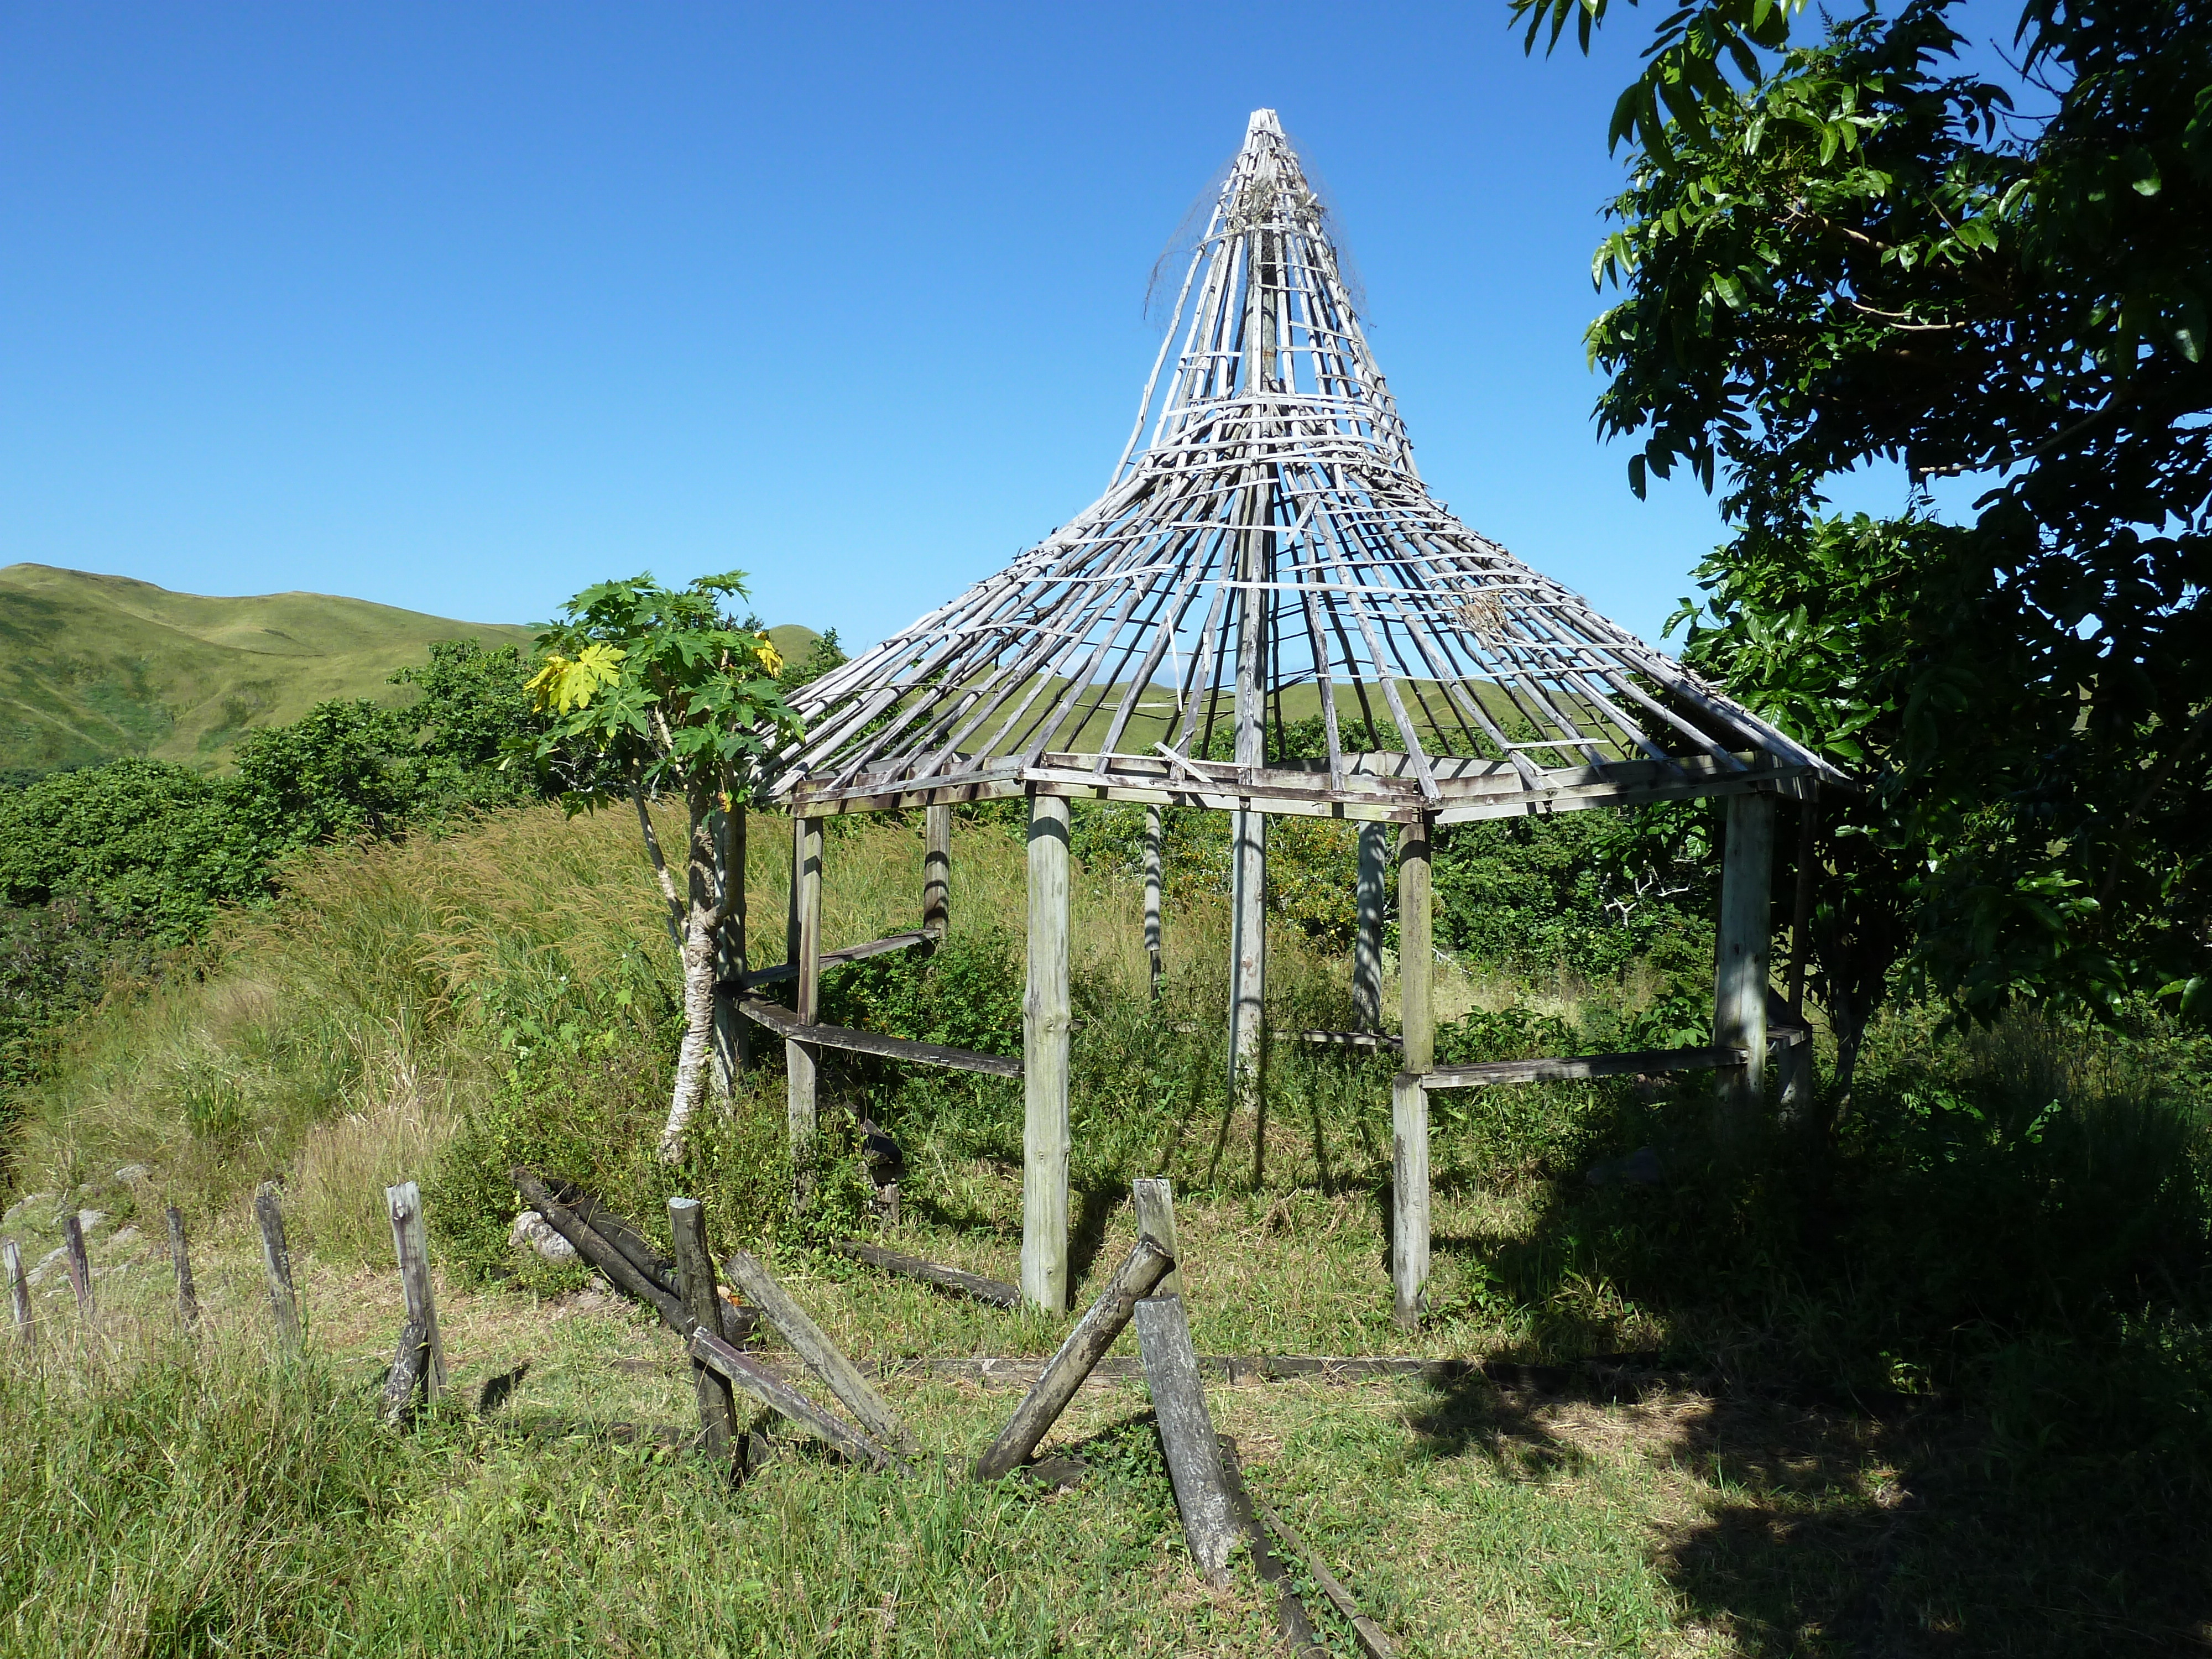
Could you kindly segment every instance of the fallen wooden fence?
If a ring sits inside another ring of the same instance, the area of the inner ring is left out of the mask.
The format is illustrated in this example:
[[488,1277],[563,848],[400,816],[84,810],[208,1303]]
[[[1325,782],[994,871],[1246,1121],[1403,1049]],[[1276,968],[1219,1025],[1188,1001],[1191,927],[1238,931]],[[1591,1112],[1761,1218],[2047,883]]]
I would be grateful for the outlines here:
[[738,1011],[749,1018],[789,1041],[951,1069],[1018,1079],[1024,1074],[1022,1060],[902,1039],[854,1029],[801,1022],[790,1009],[757,999],[747,998],[738,1002]]

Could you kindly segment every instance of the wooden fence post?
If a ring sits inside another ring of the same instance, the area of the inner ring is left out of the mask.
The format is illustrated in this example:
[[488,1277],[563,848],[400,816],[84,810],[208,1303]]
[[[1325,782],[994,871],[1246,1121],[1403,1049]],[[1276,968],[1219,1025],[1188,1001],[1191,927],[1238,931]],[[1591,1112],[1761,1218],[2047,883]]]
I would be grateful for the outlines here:
[[199,1313],[193,1277],[189,1260],[183,1218],[178,1206],[169,1206],[165,1212],[175,1279],[179,1312],[182,1328],[188,1333],[196,1328]]
[[427,1233],[418,1184],[411,1180],[385,1190],[409,1319],[422,1327],[422,1337],[430,1352],[425,1382],[427,1399],[435,1404],[447,1385],[447,1366],[435,1311],[427,1245]]
[[89,1324],[96,1320],[96,1309],[88,1258],[80,1218],[76,1211],[65,1214],[63,1224],[68,1274],[76,1298],[80,1321]]
[[1180,1268],[1181,1257],[1170,1180],[1164,1176],[1138,1178],[1132,1185],[1139,1237],[1150,1239],[1176,1262],[1152,1294],[1181,1297],[1184,1291]]
[[[818,1018],[823,825],[822,817],[793,817],[793,920],[788,943],[796,970],[795,1015],[799,1024],[813,1024]],[[787,1038],[785,1045],[787,1076],[787,1125],[793,1169],[794,1200],[801,1209],[810,1206],[814,1192],[818,1131],[817,1075],[820,1051],[814,1046]]]
[[1164,811],[1159,805],[1147,805],[1143,854],[1144,900],[1144,940],[1149,963],[1151,993],[1156,1000],[1159,996],[1164,969],[1163,896],[1164,867]]
[[[679,1289],[685,1309],[696,1328],[718,1334],[721,1326],[714,1271],[705,1234],[703,1206],[695,1199],[674,1196],[668,1200],[667,1209]],[[705,1450],[712,1459],[725,1461],[738,1428],[732,1391],[728,1380],[696,1358],[693,1363],[696,1392]]]
[[953,809],[948,802],[929,805],[926,809],[926,841],[921,927],[941,942],[949,930],[949,880]]
[[1352,994],[1358,1030],[1374,1032],[1382,1031],[1382,955],[1384,915],[1385,882],[1389,855],[1387,825],[1377,823],[1361,823],[1358,836],[1358,871],[1356,893],[1356,922],[1352,974]]
[[1061,1314],[1068,1306],[1067,1261],[1071,994],[1069,975],[1069,802],[1062,797],[1032,795],[1027,847],[1028,923],[1024,1027],[1024,1199],[1020,1286],[1030,1301],[1047,1311]]
[[1134,1312],[1142,1364],[1188,1547],[1203,1577],[1218,1589],[1228,1587],[1228,1563],[1241,1532],[1224,1480],[1219,1446],[1205,1401],[1202,1383],[1182,1302],[1175,1297],[1153,1297],[1137,1302]]
[[431,1351],[423,1324],[411,1315],[404,1323],[392,1368],[386,1378],[381,1402],[386,1421],[394,1427],[404,1425],[410,1415],[416,1394],[428,1386]]
[[1402,827],[1399,843],[1400,961],[1404,1070],[1419,1074],[1434,1069],[1433,944],[1431,910],[1431,836],[1429,818],[1425,815]]
[[1746,1064],[1723,1072],[1721,1136],[1724,1142],[1735,1140],[1754,1122],[1764,1101],[1767,1039],[1768,966],[1774,796],[1748,792],[1728,797],[1715,986],[1714,1044],[1745,1049]]
[[262,1241],[263,1255],[271,1309],[282,1342],[288,1351],[297,1353],[301,1346],[301,1321],[281,1211],[279,1190],[274,1182],[265,1182],[257,1192],[254,1206]]
[[1429,1173],[1429,1116],[1427,1091],[1418,1076],[1403,1071],[1394,1078],[1392,1088],[1393,1127],[1393,1220],[1391,1254],[1395,1320],[1403,1329],[1418,1329],[1423,1310],[1424,1287],[1429,1273],[1431,1243],[1431,1197]]
[[10,1289],[14,1325],[18,1338],[27,1348],[34,1346],[35,1340],[27,1282],[16,1240],[10,1238],[0,1243]]

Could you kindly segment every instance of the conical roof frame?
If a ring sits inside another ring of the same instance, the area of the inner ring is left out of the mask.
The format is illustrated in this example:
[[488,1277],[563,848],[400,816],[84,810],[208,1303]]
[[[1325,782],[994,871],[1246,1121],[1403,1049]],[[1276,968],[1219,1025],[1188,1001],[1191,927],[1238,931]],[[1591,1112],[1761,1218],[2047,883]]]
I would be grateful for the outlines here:
[[1273,110],[1255,111],[1193,258],[1127,447],[1103,496],[1004,569],[799,692],[795,703],[809,730],[774,791],[796,811],[848,811],[1036,792],[1363,818],[1460,820],[1761,788],[1795,793],[1826,769],[1804,748],[1456,520],[1421,483],[1407,437],[1349,297],[1322,208]]

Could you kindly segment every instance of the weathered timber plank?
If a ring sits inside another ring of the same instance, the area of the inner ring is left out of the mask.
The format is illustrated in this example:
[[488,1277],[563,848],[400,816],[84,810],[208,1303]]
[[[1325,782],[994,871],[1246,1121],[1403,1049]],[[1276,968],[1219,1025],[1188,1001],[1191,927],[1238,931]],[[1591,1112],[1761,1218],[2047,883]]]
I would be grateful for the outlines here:
[[412,1316],[404,1323],[392,1364],[381,1395],[382,1413],[388,1425],[403,1426],[412,1415],[416,1395],[427,1387],[432,1352],[425,1326]]
[[1740,1066],[1744,1063],[1744,1049],[1735,1047],[1706,1047],[1571,1057],[1497,1061],[1439,1068],[1419,1077],[1420,1086],[1430,1091],[1537,1082],[1583,1080],[1604,1077]]
[[992,1304],[1009,1309],[1019,1306],[1020,1292],[1017,1286],[850,1239],[838,1242],[833,1248],[863,1262],[972,1297]]
[[1103,1294],[1073,1329],[996,1439],[976,1460],[973,1472],[979,1481],[1000,1479],[1029,1457],[1056,1421],[1082,1382],[1129,1322],[1137,1306],[1173,1267],[1173,1260],[1150,1237],[1143,1237],[1114,1274]]
[[[1168,1177],[1139,1177],[1133,1182],[1133,1198],[1140,1237],[1151,1238],[1170,1258],[1181,1257],[1171,1182]],[[1183,1283],[1179,1265],[1171,1269],[1155,1288],[1154,1295],[1182,1297]]]
[[1218,1589],[1228,1587],[1228,1561],[1242,1535],[1224,1476],[1220,1449],[1205,1401],[1202,1383],[1182,1304],[1178,1298],[1158,1297],[1139,1301],[1133,1309],[1142,1363],[1188,1544],[1202,1576]]
[[739,1012],[789,1041],[953,1069],[1018,1079],[1024,1075],[1021,1060],[911,1041],[857,1030],[799,1022],[788,1008],[750,997],[738,1003]]
[[80,1319],[89,1323],[96,1318],[96,1308],[91,1278],[91,1272],[80,1218],[74,1210],[64,1215],[63,1227],[68,1276],[75,1296]]
[[[675,1252],[680,1298],[696,1328],[718,1329],[722,1300],[718,1293],[714,1267],[705,1236],[703,1208],[695,1198],[671,1197],[667,1205],[671,1236]],[[732,1389],[726,1378],[695,1359],[695,1387],[704,1450],[711,1459],[726,1459],[738,1427]]]
[[1395,1648],[1379,1626],[1359,1610],[1357,1601],[1299,1535],[1264,1499],[1252,1498],[1258,1515],[1274,1537],[1304,1562],[1311,1576],[1339,1613],[1351,1624],[1361,1645],[1371,1659],[1395,1659]]
[[619,1291],[655,1309],[671,1329],[680,1335],[688,1334],[694,1324],[680,1300],[647,1280],[627,1258],[557,1199],[536,1176],[522,1166],[514,1166],[510,1179],[526,1200]]
[[878,1393],[753,1255],[740,1250],[729,1257],[725,1266],[731,1278],[759,1308],[767,1321],[872,1435],[888,1446],[912,1451],[916,1443]]
[[[930,943],[938,935],[926,928],[906,932],[822,954],[818,960],[823,969]],[[787,962],[746,973],[740,983],[722,981],[717,988],[734,993],[768,984],[792,980],[798,976],[798,964]]]
[[1255,1502],[1245,1484],[1236,1442],[1225,1435],[1219,1439],[1222,1469],[1231,1506],[1249,1544],[1255,1572],[1276,1594],[1278,1629],[1292,1659],[1330,1659],[1285,1565],[1270,1547],[1255,1510]]
[[257,1194],[254,1207],[262,1242],[264,1262],[272,1311],[281,1341],[287,1349],[297,1353],[301,1343],[301,1323],[277,1188],[274,1183],[264,1183]]
[[387,1207],[409,1317],[420,1326],[429,1352],[428,1370],[425,1380],[427,1397],[434,1403],[446,1386],[446,1369],[428,1256],[427,1233],[418,1184],[409,1181],[386,1188]]
[[689,1341],[691,1356],[799,1427],[848,1455],[881,1469],[894,1466],[892,1455],[859,1430],[851,1428],[821,1411],[803,1396],[704,1330],[695,1328]]

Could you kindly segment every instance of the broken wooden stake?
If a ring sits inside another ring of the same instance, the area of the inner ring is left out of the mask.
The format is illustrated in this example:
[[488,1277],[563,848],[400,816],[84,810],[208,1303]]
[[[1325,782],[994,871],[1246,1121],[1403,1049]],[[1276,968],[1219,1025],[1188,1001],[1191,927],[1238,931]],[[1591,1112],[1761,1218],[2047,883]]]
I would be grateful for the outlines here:
[[997,1306],[1012,1309],[1020,1305],[1020,1291],[1016,1286],[896,1252],[852,1240],[843,1240],[833,1246],[842,1253],[867,1264],[963,1294]]
[[1218,1589],[1229,1584],[1228,1563],[1242,1536],[1224,1477],[1219,1448],[1205,1400],[1195,1355],[1181,1301],[1171,1297],[1139,1300],[1133,1310],[1141,1359],[1188,1547],[1203,1577]]
[[[705,1234],[703,1208],[696,1199],[676,1197],[668,1200],[669,1224],[684,1307],[697,1328],[713,1330],[719,1328],[720,1301]],[[738,1426],[732,1388],[727,1379],[695,1358],[695,1382],[704,1449],[712,1459],[726,1459]]]
[[301,1343],[301,1322],[282,1215],[278,1187],[273,1182],[265,1182],[257,1192],[254,1208],[262,1241],[264,1262],[272,1313],[282,1344],[288,1351],[297,1353]]
[[188,1255],[183,1219],[178,1206],[169,1206],[165,1214],[175,1279],[179,1319],[182,1328],[188,1333],[195,1329],[199,1318],[195,1285]]
[[823,1412],[787,1385],[771,1376],[724,1341],[700,1328],[692,1330],[689,1349],[690,1355],[800,1428],[823,1440],[848,1456],[881,1469],[896,1466],[893,1455],[860,1431],[854,1430]]
[[388,1373],[381,1397],[382,1413],[387,1424],[395,1427],[404,1426],[413,1417],[418,1395],[426,1395],[432,1365],[432,1352],[428,1330],[420,1320],[410,1316],[403,1326],[392,1368]]
[[428,1368],[424,1378],[426,1397],[434,1403],[441,1397],[446,1383],[446,1368],[428,1258],[427,1233],[418,1184],[410,1181],[385,1189],[408,1317],[420,1326],[429,1352]]
[[912,1435],[902,1425],[883,1398],[758,1260],[750,1253],[739,1251],[727,1259],[725,1269],[801,1359],[821,1379],[871,1434],[889,1446],[911,1450],[917,1445]]
[[89,1264],[81,1222],[77,1214],[73,1212],[65,1216],[63,1224],[68,1274],[75,1296],[81,1321],[90,1324],[97,1318]]
[[15,1241],[11,1238],[0,1243],[0,1255],[4,1255],[5,1267],[9,1284],[15,1328],[18,1338],[27,1348],[35,1345],[28,1287],[19,1248]]
[[[1171,1183],[1167,1177],[1146,1177],[1133,1182],[1133,1194],[1139,1236],[1152,1238],[1167,1255],[1181,1261]],[[1182,1297],[1184,1290],[1179,1264],[1158,1285],[1153,1294]]]
[[1026,1460],[1042,1441],[1085,1377],[1127,1324],[1145,1297],[1174,1266],[1173,1260],[1150,1237],[1141,1237],[1109,1282],[1105,1291],[1071,1332],[996,1440],[975,1462],[974,1475],[979,1481],[1000,1479]]
[[618,1290],[656,1310],[671,1329],[681,1335],[688,1334],[693,1323],[680,1301],[670,1291],[649,1281],[623,1254],[556,1198],[544,1184],[526,1169],[517,1165],[511,1172],[511,1180],[527,1203]]

